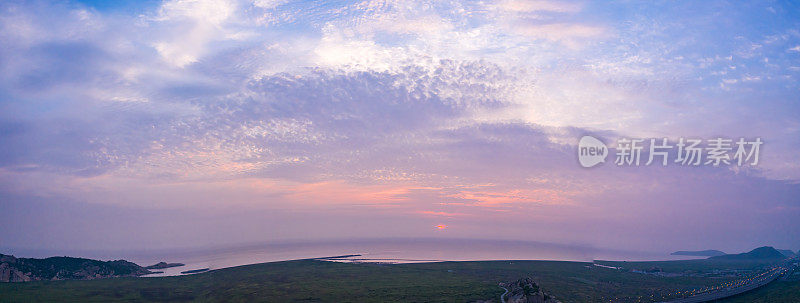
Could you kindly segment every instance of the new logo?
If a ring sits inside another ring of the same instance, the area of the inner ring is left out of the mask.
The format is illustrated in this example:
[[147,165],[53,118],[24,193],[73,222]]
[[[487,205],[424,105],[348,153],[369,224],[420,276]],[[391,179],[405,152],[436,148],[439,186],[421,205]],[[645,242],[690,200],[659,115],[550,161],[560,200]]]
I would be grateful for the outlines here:
[[605,159],[608,154],[608,149],[604,143],[597,139],[591,136],[583,136],[580,140],[578,146],[578,158],[581,165],[582,166],[587,168],[592,167],[602,162],[605,162]]

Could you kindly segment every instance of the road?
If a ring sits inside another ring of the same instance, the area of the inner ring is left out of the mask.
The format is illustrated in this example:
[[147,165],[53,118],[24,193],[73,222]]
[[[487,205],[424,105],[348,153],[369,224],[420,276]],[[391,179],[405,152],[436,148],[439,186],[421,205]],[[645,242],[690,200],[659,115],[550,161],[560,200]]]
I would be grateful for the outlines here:
[[505,303],[504,299],[505,295],[510,291],[508,289],[502,286],[499,286],[505,290],[505,292],[504,293],[500,295],[500,303]]
[[763,286],[777,279],[785,270],[785,268],[780,267],[772,269],[766,277],[757,280],[752,283],[733,288],[729,288],[721,290],[697,295],[685,298],[661,302],[659,303],[698,303],[711,301],[725,298],[746,292]]

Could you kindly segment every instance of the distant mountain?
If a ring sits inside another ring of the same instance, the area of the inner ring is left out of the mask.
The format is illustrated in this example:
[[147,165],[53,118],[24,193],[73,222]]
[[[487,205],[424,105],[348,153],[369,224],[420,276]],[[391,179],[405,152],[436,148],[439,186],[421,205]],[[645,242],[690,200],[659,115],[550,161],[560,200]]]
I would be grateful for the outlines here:
[[777,250],[785,256],[791,258],[791,257],[795,257],[796,255],[793,251],[789,250],[781,249],[779,249]]
[[709,259],[718,260],[779,260],[784,259],[787,257],[777,250],[772,247],[768,246],[763,246],[746,253],[734,254],[728,254],[721,256],[710,257]]
[[677,251],[670,254],[673,255],[694,256],[721,256],[727,254],[723,252],[718,250],[703,250],[701,251]]
[[123,260],[109,261],[102,261],[82,258],[62,257],[52,257],[43,259],[27,258],[17,258],[11,255],[0,254],[0,282],[21,282],[41,280],[93,279],[102,278],[136,276],[152,273],[152,272],[134,263]]

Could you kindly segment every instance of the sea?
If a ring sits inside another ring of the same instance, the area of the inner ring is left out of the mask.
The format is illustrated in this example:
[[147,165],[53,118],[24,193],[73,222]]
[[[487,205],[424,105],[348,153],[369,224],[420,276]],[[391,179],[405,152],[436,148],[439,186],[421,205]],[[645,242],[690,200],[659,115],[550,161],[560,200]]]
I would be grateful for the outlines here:
[[[160,272],[145,277],[173,276],[185,274],[182,272],[205,269],[212,270],[259,263],[303,259],[319,259],[335,262],[406,263],[456,261],[515,260],[547,260],[591,262],[595,260],[640,261],[681,260],[703,257],[679,256],[671,255],[667,252],[655,252],[620,250],[568,244],[560,244],[526,241],[500,240],[405,238],[401,239],[375,239],[308,241],[286,241],[266,243],[255,243],[217,247],[163,250],[146,250],[103,252],[86,251],[74,256],[107,260],[123,259],[145,266],[161,262],[186,264],[182,266],[155,270]],[[44,252],[37,252],[35,257],[52,256]],[[28,257],[30,253],[20,252],[19,257]]]

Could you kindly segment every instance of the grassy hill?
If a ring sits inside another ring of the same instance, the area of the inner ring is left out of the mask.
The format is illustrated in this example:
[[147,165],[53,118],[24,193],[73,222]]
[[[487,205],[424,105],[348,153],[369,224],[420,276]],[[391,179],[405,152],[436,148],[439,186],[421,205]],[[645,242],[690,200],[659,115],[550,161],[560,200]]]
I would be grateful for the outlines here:
[[[662,262],[621,262],[626,269],[612,269],[581,262],[535,261],[505,261],[451,262],[385,265],[377,264],[349,264],[310,260],[298,260],[241,266],[185,276],[152,278],[121,278],[79,281],[40,281],[21,283],[0,283],[0,302],[125,302],[138,301],[161,302],[213,302],[217,301],[234,302],[470,302],[481,300],[496,300],[503,291],[497,283],[514,281],[522,277],[531,277],[543,290],[564,302],[634,302],[656,298],[661,294],[722,283],[734,278],[718,277],[682,276],[670,277],[632,272],[637,266],[647,268],[660,266],[665,271],[674,270],[714,268],[719,264],[704,264],[701,260]],[[725,266],[731,268],[758,268],[759,263],[725,261]]]

